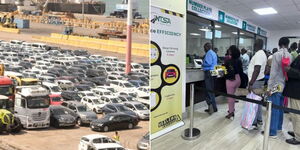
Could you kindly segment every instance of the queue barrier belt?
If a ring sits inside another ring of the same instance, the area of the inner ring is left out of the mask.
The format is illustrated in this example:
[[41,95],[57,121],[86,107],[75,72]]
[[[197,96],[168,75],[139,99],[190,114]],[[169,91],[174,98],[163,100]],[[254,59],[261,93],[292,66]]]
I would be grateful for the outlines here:
[[[244,97],[234,95],[225,93],[219,91],[213,90],[209,90],[203,87],[195,87],[195,89],[200,90],[202,90],[208,92],[213,93],[227,97],[228,97],[244,101],[257,104],[261,105],[266,107],[267,103],[268,102],[263,101],[259,101],[257,100],[251,99]],[[296,110],[296,109],[289,108],[282,106],[276,105],[272,103],[272,108],[277,109],[281,109],[287,112],[288,112],[300,115],[300,110]]]

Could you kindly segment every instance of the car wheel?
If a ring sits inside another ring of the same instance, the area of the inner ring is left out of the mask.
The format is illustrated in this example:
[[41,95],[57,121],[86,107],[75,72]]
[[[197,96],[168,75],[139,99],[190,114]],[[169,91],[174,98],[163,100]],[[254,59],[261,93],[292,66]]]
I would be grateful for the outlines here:
[[78,118],[77,120],[77,124],[80,126],[84,125],[83,124],[81,118]]
[[132,129],[133,128],[133,124],[131,123],[129,123],[128,126],[129,129]]
[[54,122],[54,127],[57,128],[59,128],[59,122],[57,121]]
[[103,130],[104,132],[108,132],[109,130],[108,126],[104,126]]

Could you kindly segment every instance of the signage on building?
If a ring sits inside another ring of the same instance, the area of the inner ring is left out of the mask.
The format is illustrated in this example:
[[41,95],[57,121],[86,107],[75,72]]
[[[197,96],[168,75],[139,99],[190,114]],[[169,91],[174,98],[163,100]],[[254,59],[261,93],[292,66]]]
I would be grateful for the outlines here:
[[267,31],[264,30],[259,27],[258,26],[257,34],[263,36],[267,37],[265,36],[267,36]]
[[256,31],[257,27],[254,25],[247,23],[249,22],[243,21],[242,29],[250,32],[256,33]]
[[199,16],[203,17],[208,19],[217,20],[217,10],[216,8],[204,3],[200,0],[188,0],[187,3],[188,11],[192,12],[198,15]]
[[239,18],[227,13],[223,12],[224,11],[219,11],[218,16],[218,21],[224,23],[240,28],[242,28],[242,23],[240,18],[239,20]]

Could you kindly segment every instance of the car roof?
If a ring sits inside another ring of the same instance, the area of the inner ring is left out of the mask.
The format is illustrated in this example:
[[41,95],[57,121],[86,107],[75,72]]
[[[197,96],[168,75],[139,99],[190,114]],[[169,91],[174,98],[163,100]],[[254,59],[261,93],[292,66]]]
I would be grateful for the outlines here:
[[85,96],[82,98],[93,99],[100,99],[98,97],[94,96]]
[[107,136],[99,134],[92,134],[83,136],[81,136],[89,139],[100,138],[107,137]]
[[97,148],[95,149],[104,149],[119,148],[123,148],[120,144],[114,143],[97,143],[99,144],[95,144],[93,145]]
[[91,91],[79,91],[81,92],[77,92],[80,93],[94,93]]
[[139,104],[143,104],[141,102],[135,101],[132,101],[128,102],[123,102],[126,103],[134,105]]
[[65,103],[66,103],[77,106],[85,106],[85,105],[77,101],[65,101]]

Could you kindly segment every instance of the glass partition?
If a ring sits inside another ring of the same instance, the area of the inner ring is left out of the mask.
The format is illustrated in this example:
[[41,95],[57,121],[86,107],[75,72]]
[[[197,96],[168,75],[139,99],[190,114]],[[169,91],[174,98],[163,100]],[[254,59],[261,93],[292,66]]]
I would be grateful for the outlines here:
[[214,48],[218,48],[218,53],[217,53],[220,58],[224,58],[228,48],[232,45],[237,45],[238,39],[238,32],[237,28],[231,27],[230,26],[218,23],[216,23],[215,26],[215,31]]
[[244,31],[240,31],[239,45],[239,49],[245,48],[251,56],[252,54],[253,56],[254,46],[254,36],[256,36],[252,33],[251,33]]
[[212,30],[211,21],[197,17],[192,15],[188,15],[187,20],[187,48],[187,57],[189,58],[188,63],[193,63],[193,59],[196,58],[201,58],[205,55],[204,48],[203,48],[205,43],[210,42],[212,42],[213,36]]

